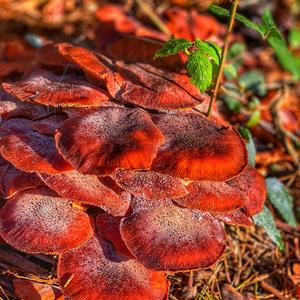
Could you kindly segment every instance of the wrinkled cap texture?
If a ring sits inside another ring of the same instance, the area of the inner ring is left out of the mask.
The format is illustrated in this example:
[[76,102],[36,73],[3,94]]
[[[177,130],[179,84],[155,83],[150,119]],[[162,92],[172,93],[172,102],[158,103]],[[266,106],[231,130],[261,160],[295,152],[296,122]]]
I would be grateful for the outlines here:
[[[178,56],[153,62],[152,56],[166,36],[128,16],[122,7],[103,5],[96,14],[99,25],[97,37],[100,52],[66,43],[48,43],[38,50],[31,69],[4,80],[0,92],[0,191],[3,201],[0,211],[0,237],[9,245],[20,251],[58,255],[57,275],[63,296],[76,300],[166,300],[168,292],[167,273],[210,266],[220,258],[225,248],[226,240],[224,224],[235,226],[252,226],[251,217],[262,209],[266,195],[264,179],[253,167],[248,166],[245,143],[234,127],[228,125],[215,108],[213,118],[208,119],[194,107],[208,107],[208,96],[199,92],[190,82],[188,77],[182,70],[184,61]],[[28,290],[36,289],[37,293],[58,299],[55,291],[46,284],[25,284],[16,280],[14,284],[19,296],[26,298]],[[165,12],[168,27],[179,35],[182,24],[173,23],[180,11]],[[183,14],[184,19],[190,17],[199,25],[202,21],[195,12]],[[219,28],[205,28],[204,36],[213,35]],[[200,33],[188,27],[190,36],[198,37]],[[146,52],[135,51],[139,44]]]

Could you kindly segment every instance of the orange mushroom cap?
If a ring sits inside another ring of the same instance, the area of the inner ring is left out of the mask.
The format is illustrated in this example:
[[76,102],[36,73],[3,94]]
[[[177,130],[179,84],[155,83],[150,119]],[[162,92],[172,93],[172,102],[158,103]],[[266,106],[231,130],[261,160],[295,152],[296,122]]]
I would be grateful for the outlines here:
[[35,282],[29,280],[21,279],[14,279],[13,281],[14,291],[18,298],[24,300],[63,300],[64,298],[60,290],[57,288],[51,285]]
[[60,256],[58,266],[58,276],[64,295],[71,297],[74,300],[86,299],[95,300],[142,300],[162,300],[167,296],[168,287],[165,274],[161,272],[157,272],[147,269],[135,260],[118,254],[111,244],[98,236],[95,236],[86,243],[80,247]]
[[165,138],[165,142],[159,149],[156,157],[153,162],[152,169],[159,172],[193,180],[204,180],[223,181],[239,174],[245,167],[247,163],[247,154],[245,145],[238,133],[234,128],[221,125],[207,119],[200,114],[194,113],[178,113],[176,114],[160,114],[154,115],[152,119],[158,128],[162,131]]
[[138,109],[108,108],[102,108],[97,112],[84,115],[80,117],[68,120],[59,128],[55,137],[59,151],[75,168],[84,173],[103,175],[111,173],[119,168],[130,169],[149,169],[158,147],[163,141],[163,137],[160,131],[152,122],[148,114]]
[[52,191],[45,187],[40,187],[19,193],[5,203],[0,212],[0,234],[4,240],[18,250],[30,253],[37,253],[54,254],[66,252],[74,248],[78,247],[89,239],[93,233],[93,229],[88,215],[81,210],[72,208],[68,200],[59,197]]
[[181,197],[187,194],[188,192],[184,185],[182,180],[171,176],[158,173],[151,171],[125,171],[121,170],[115,173],[113,177],[121,187],[133,194],[135,196],[144,198],[152,200],[156,200],[173,198]]
[[40,103],[45,105],[56,106],[100,106],[104,102],[110,100],[106,92],[100,89],[95,87],[84,81],[80,81],[75,77],[68,75],[65,76],[61,75],[57,75],[49,71],[41,70],[36,70],[20,82],[8,83],[1,83],[4,90],[10,94],[23,101]]
[[131,253],[146,267],[151,269],[167,271],[174,271],[199,268],[208,266],[215,262],[222,253],[225,247],[225,234],[223,229],[219,222],[209,214],[183,208],[177,206],[166,200],[152,202],[139,198],[135,198],[133,213],[129,216],[122,219],[120,229],[122,237]]
[[123,216],[129,208],[129,200],[120,197],[113,191],[100,182],[96,175],[85,175],[75,170],[64,174],[53,175],[45,174],[39,174],[44,183],[62,197],[72,200],[99,207],[115,216]]
[[0,143],[1,141],[0,151],[3,157],[19,169],[26,172],[41,172],[53,174],[63,173],[72,170],[72,167],[61,157],[56,148],[53,137],[42,135],[31,128],[32,121],[27,120],[18,118],[20,119],[11,119],[1,124],[0,129]]

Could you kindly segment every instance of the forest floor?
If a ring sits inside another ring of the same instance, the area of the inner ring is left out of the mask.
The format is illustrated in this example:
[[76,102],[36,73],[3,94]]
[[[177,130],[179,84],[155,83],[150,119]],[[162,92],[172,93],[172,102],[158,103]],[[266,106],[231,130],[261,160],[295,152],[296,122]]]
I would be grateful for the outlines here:
[[[227,226],[228,237],[226,250],[221,259],[210,268],[169,275],[171,285],[169,299],[214,299],[235,300],[258,299],[295,299],[300,298],[300,225],[294,227],[286,223],[269,203],[267,204],[274,216],[277,227],[281,233],[285,249],[281,252],[262,228],[255,226],[248,228]],[[294,209],[297,219],[300,220],[300,195],[299,150],[275,124],[276,120],[266,113],[275,97],[273,94],[285,90],[284,109],[291,106],[296,117],[291,122],[291,131],[298,139],[300,132],[299,116],[300,112],[300,94],[299,83],[293,81],[287,73],[282,71],[268,45],[257,37],[257,35],[239,24],[235,29],[234,42],[244,45],[245,49],[241,57],[235,57],[234,60],[241,60],[240,65],[239,76],[254,70],[262,74],[262,80],[258,84],[262,84],[265,92],[258,94],[250,89],[238,94],[238,104],[226,96],[229,82],[234,83],[238,80],[224,80],[218,103],[219,110],[225,119],[235,125],[244,126],[253,112],[249,109],[249,102],[258,101],[261,113],[260,120],[250,129],[257,149],[256,164],[260,172],[267,177],[276,177],[284,183],[294,199]],[[48,1],[45,9],[45,1],[20,1],[0,0],[0,38],[14,35],[29,40],[33,43],[38,42],[38,38],[72,42],[76,44],[93,45],[95,37],[95,20],[94,15],[101,1],[92,0],[80,1]],[[27,280],[50,284],[54,287],[58,287],[54,271],[57,257],[41,255],[29,255],[18,252],[5,244],[0,244],[0,291],[1,299],[17,299],[12,284],[14,279]],[[270,7],[282,32],[287,35],[291,28],[299,25],[299,10],[292,1],[241,1],[240,12],[255,20],[259,18],[264,7]],[[148,26],[155,27],[136,3],[129,0],[122,4],[128,13],[140,20],[146,20]],[[154,12],[160,15],[163,10],[171,6],[170,2],[148,1]],[[220,34],[216,33],[215,40],[222,40],[224,33],[220,29]],[[217,20],[219,24],[225,28],[224,21]],[[299,44],[294,51],[300,53]],[[264,126],[266,123],[271,126],[270,130]],[[235,110],[234,105],[239,105],[239,110]],[[176,1],[184,4],[190,1]]]

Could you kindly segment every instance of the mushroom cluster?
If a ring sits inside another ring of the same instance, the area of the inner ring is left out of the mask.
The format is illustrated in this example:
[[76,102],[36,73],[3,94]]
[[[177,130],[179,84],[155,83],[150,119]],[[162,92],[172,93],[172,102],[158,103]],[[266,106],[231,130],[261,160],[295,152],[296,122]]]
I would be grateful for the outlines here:
[[236,129],[215,117],[209,121],[198,109],[208,96],[199,93],[184,74],[170,72],[145,63],[128,63],[70,44],[47,44],[39,50],[35,66],[18,80],[2,83],[0,110],[2,120],[0,126],[0,176],[2,197],[6,200],[0,211],[0,235],[7,243],[20,251],[58,255],[57,275],[64,295],[72,299],[149,300],[165,299],[168,292],[167,273],[209,266],[220,257],[225,247],[224,224],[252,226],[251,216],[259,212],[265,199],[265,186],[263,177],[247,164],[247,154],[245,144]]

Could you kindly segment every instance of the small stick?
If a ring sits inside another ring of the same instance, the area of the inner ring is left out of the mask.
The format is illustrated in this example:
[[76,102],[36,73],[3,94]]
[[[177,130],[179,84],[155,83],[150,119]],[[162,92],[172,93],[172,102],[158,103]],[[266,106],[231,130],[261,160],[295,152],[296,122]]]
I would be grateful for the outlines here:
[[218,72],[217,78],[214,89],[213,94],[210,101],[209,106],[207,113],[207,115],[209,118],[212,112],[213,105],[216,100],[218,92],[222,77],[224,67],[227,54],[230,40],[230,36],[233,28],[235,16],[237,8],[239,2],[238,0],[234,0],[234,1],[231,12],[230,19],[226,35],[224,41],[224,45],[221,57],[220,66]]
[[261,283],[261,287],[267,291],[275,295],[278,299],[285,300],[286,300],[286,297],[283,296],[279,290],[265,282],[266,281],[262,281]]
[[158,29],[164,33],[169,37],[171,36],[171,33],[169,29],[168,28],[159,17],[153,10],[150,5],[145,2],[143,1],[145,0],[136,0],[136,1],[141,8],[147,16],[148,16]]

